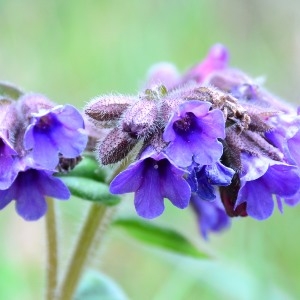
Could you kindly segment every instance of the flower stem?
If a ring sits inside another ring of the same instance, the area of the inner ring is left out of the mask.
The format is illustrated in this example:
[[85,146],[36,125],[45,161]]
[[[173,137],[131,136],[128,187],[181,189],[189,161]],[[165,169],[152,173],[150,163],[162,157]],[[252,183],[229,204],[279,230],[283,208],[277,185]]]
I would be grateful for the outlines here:
[[99,231],[101,224],[104,224],[106,219],[105,217],[108,210],[109,210],[107,206],[99,204],[92,204],[90,208],[84,224],[83,225],[72,256],[60,290],[59,299],[62,300],[71,300],[74,294],[83,271],[91,249],[94,239]]
[[[75,245],[75,248],[70,261],[59,292],[58,297],[59,300],[71,300],[75,292],[87,261],[92,249],[96,242],[100,242],[103,237],[105,232],[101,229],[105,228],[111,219],[113,215],[112,213],[113,209],[101,204],[96,203],[91,205],[77,241]],[[107,184],[109,184],[116,175],[124,169],[125,169],[129,162],[125,164],[121,164],[114,170],[109,178],[107,178]]]
[[56,221],[55,204],[53,198],[47,198],[48,210],[46,216],[46,229],[47,255],[47,279],[46,300],[53,300],[54,298],[56,288],[57,284],[58,260],[57,231]]

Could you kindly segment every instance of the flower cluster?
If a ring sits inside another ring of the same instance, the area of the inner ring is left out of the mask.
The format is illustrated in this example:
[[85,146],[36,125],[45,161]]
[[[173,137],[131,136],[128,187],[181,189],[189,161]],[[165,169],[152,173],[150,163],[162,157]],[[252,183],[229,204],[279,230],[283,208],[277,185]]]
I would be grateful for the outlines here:
[[149,73],[144,92],[137,96],[113,95],[101,96],[94,99],[86,106],[85,112],[98,128],[111,128],[109,132],[97,146],[96,150],[100,163],[104,165],[116,163],[127,157],[135,159],[125,170],[115,177],[110,186],[110,192],[117,194],[135,192],[134,202],[138,215],[147,218],[155,218],[164,211],[164,198],[168,199],[177,207],[182,209],[191,204],[199,218],[199,224],[204,237],[210,231],[218,231],[229,225],[229,217],[238,216],[248,216],[260,220],[270,217],[273,211],[275,199],[281,212],[283,204],[294,205],[300,200],[300,155],[298,149],[300,145],[300,116],[294,108],[286,104],[261,87],[255,80],[239,70],[229,67],[229,52],[221,45],[214,45],[205,59],[182,75],[178,71],[172,64],[162,63],[152,67]]
[[64,200],[70,198],[70,192],[61,180],[52,175],[63,167],[67,166],[66,161],[78,158],[85,148],[87,141],[87,137],[84,131],[83,119],[79,112],[71,105],[55,105],[41,94],[23,94],[16,101],[4,96],[0,100],[0,209],[2,209],[13,200],[16,200],[16,212],[26,220],[36,220],[45,214],[47,209],[46,196],[53,197]]

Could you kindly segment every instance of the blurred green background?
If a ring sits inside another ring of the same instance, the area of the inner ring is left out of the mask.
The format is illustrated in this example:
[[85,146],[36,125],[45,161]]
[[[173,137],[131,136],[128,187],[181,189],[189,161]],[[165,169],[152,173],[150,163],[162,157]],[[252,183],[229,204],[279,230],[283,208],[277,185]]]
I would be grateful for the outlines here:
[[[296,0],[277,1],[265,0],[244,1],[190,0],[143,0],[77,1],[0,0],[0,79],[13,82],[29,91],[36,91],[47,95],[54,101],[61,103],[72,103],[80,108],[91,98],[99,94],[115,92],[126,93],[136,93],[141,85],[150,66],[159,61],[172,61],[183,71],[204,57],[211,45],[217,42],[225,44],[231,52],[231,65],[240,68],[253,76],[267,76],[267,88],[287,100],[299,104],[300,62],[300,3]],[[300,207],[286,208],[283,216],[276,212],[268,221],[260,222],[249,219],[235,219],[230,230],[211,237],[209,242],[203,242],[199,234],[193,214],[188,209],[182,212],[168,205],[165,214],[155,222],[174,228],[185,234],[196,244],[214,254],[214,260],[207,262],[197,262],[145,247],[116,229],[111,230],[102,253],[102,259],[95,258],[93,263],[118,282],[131,299],[179,300],[186,299],[300,299],[300,293]],[[44,220],[27,224],[17,216],[12,205],[0,213],[0,299],[17,300],[41,299],[43,295],[45,265]],[[76,200],[60,203],[62,235],[67,242],[72,241],[72,234],[82,218],[82,208],[87,206]],[[122,214],[135,214],[130,197],[122,206]],[[63,257],[67,258],[70,245],[66,242],[62,248]]]

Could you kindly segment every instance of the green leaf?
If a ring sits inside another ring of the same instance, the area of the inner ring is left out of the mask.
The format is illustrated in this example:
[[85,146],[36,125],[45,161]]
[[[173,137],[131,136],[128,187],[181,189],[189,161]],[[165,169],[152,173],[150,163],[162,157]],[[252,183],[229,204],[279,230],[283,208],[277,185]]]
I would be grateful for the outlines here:
[[105,184],[101,182],[88,178],[71,176],[62,176],[61,179],[68,187],[72,195],[82,199],[107,205],[117,205],[120,201],[120,197],[113,195],[109,192],[109,187]]
[[108,174],[108,170],[104,167],[100,167],[97,161],[92,157],[88,155],[85,155],[82,160],[73,170],[66,174],[61,173],[57,176],[62,177],[82,177],[91,179],[102,182],[105,182],[106,179]]
[[106,276],[99,272],[94,271],[90,271],[86,272],[81,280],[77,290],[75,294],[74,300],[100,300],[98,299],[105,300],[128,300],[128,298],[120,287],[110,278]]
[[202,252],[198,249],[192,244],[182,235],[176,231],[168,228],[164,228],[153,223],[144,221],[140,219],[132,218],[124,218],[115,220],[113,224],[120,227],[124,229],[131,235],[137,239],[150,245],[154,246],[180,254],[197,258],[206,258],[209,256],[207,254]]
[[6,82],[0,81],[0,95],[5,97],[5,96],[10,98],[11,99],[17,100],[18,98],[24,94],[24,92],[22,91],[17,87],[10,83]]

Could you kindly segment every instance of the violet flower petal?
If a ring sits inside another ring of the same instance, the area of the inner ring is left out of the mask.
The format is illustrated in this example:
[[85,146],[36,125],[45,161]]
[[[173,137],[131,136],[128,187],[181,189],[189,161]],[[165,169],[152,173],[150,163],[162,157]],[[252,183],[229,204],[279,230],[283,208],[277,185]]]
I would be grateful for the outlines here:
[[133,192],[138,190],[140,186],[144,183],[144,169],[143,160],[139,160],[139,161],[133,163],[129,165],[127,169],[118,174],[112,181],[110,185],[110,192],[114,194],[120,194]]
[[154,218],[162,214],[164,210],[164,204],[163,197],[161,191],[160,177],[157,171],[153,168],[148,170],[146,174],[144,172],[144,182],[136,192],[134,198],[134,202],[136,210],[139,216],[150,219]]
[[0,209],[4,208],[7,204],[13,200],[16,200],[16,209],[19,215],[28,221],[37,220],[45,214],[47,209],[47,205],[45,200],[45,196],[56,197],[54,198],[65,200],[70,197],[70,193],[67,187],[63,184],[61,180],[42,170],[30,169],[19,173],[12,185],[7,190],[0,190]]
[[265,219],[271,216],[274,208],[273,194],[280,198],[293,197],[298,191],[299,193],[300,181],[299,172],[297,167],[274,161],[264,157],[256,157],[244,154],[243,156],[243,165],[245,168],[241,177],[241,185],[235,206],[236,207],[240,204],[246,202],[247,204],[247,211],[248,215],[256,219],[261,220]]
[[230,223],[230,219],[226,213],[219,197],[217,197],[215,201],[210,202],[200,199],[197,195],[193,194],[191,198],[191,204],[195,211],[197,215],[199,228],[202,235],[204,239],[208,240],[208,232],[219,232],[229,227],[231,222]]
[[184,208],[188,205],[191,193],[190,188],[187,182],[183,177],[185,173],[184,171],[174,166],[171,162],[167,160],[163,154],[148,153],[145,151],[140,160],[132,164],[124,171],[115,177],[110,186],[110,191],[115,194],[119,194],[131,192],[135,192],[135,196],[134,201],[137,212],[140,216],[151,219],[160,215],[164,209],[164,198],[168,198],[174,205],[180,208]]
[[289,139],[288,139],[287,143],[290,154],[292,158],[299,167],[300,167],[300,150],[299,152],[300,146],[300,128],[297,133],[294,136]]
[[18,170],[15,165],[15,157],[17,154],[10,142],[7,138],[5,133],[2,131],[0,131],[0,167],[1,165],[0,172],[0,189],[4,190],[8,188],[12,183],[17,175],[18,171]]
[[83,131],[84,126],[83,119],[79,112],[72,105],[67,105],[63,106],[58,106],[48,110],[43,110],[38,113],[32,113],[33,119],[32,123],[28,126],[24,136],[24,146],[26,150],[32,150],[31,155],[36,162],[47,169],[53,169],[57,166],[58,160],[58,154],[60,153],[67,158],[74,158],[80,155],[87,143],[87,137]]
[[50,132],[48,135],[42,132],[35,130],[35,127],[30,125],[31,126],[27,130],[28,135],[26,136],[26,140],[29,142],[24,145],[28,147],[33,142],[33,147],[31,155],[38,165],[50,170],[54,169],[57,165],[59,161],[58,153],[57,149],[57,145],[55,145],[53,140],[51,137]]
[[215,164],[205,166],[205,171],[210,183],[214,185],[223,186],[227,186],[231,183],[234,173],[235,175],[235,171],[219,162],[213,163]]
[[223,113],[218,110],[209,111],[211,104],[209,103],[198,101],[188,101],[179,106],[178,112],[174,113],[166,127],[163,136],[164,140],[171,143],[166,147],[165,152],[169,159],[175,163],[178,167],[187,167],[191,165],[194,159],[196,162],[202,165],[207,165],[219,160],[222,154],[223,150],[222,144],[218,140],[218,138],[225,138],[225,125]]

